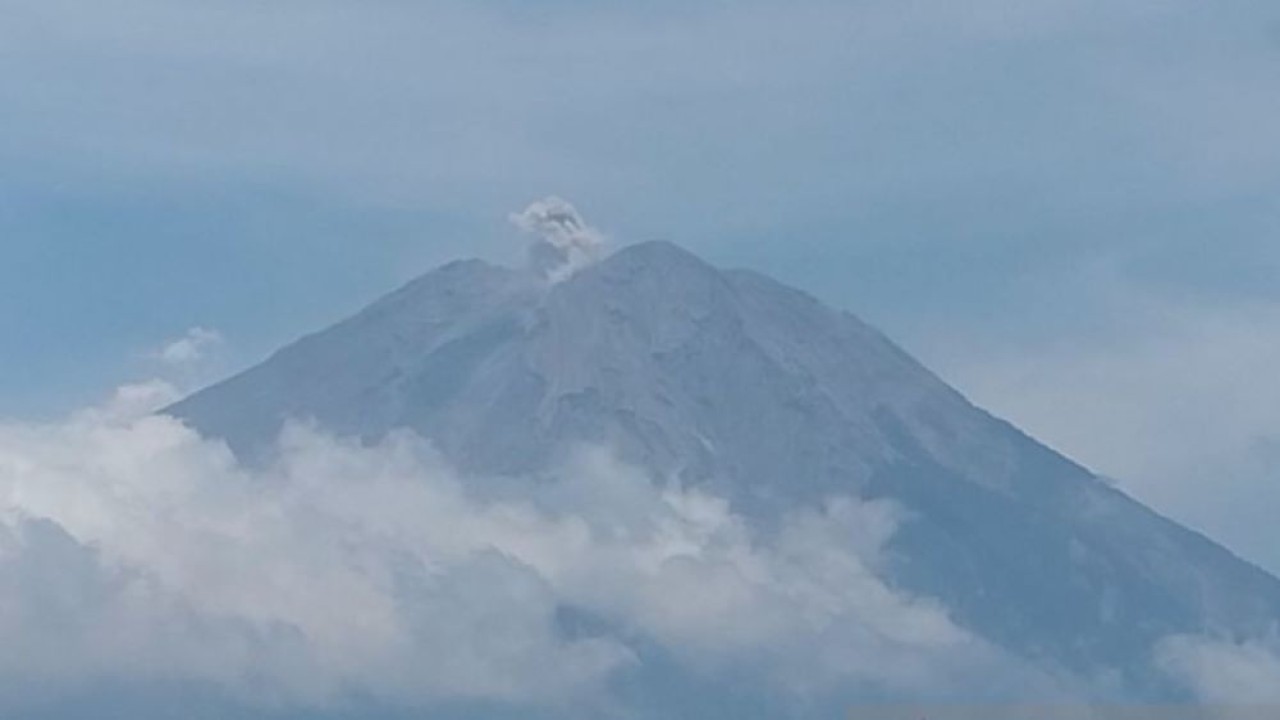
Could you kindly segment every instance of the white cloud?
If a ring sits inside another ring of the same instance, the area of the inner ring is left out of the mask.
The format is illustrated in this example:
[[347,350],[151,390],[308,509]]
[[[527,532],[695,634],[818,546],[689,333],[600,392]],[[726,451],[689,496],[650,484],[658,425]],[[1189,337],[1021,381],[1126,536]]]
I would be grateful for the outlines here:
[[[775,533],[762,533],[731,512],[724,501],[692,490],[661,489],[599,450],[586,450],[551,482],[503,482],[460,477],[420,440],[403,434],[370,448],[295,426],[283,435],[278,462],[260,470],[241,467],[222,444],[202,439],[175,420],[145,413],[166,399],[163,385],[124,390],[108,407],[82,411],[62,423],[0,425],[0,634],[8,646],[0,658],[0,706],[30,684],[56,693],[95,682],[203,681],[250,702],[322,706],[353,690],[392,703],[419,705],[461,699],[540,704],[601,696],[613,678],[642,662],[635,638],[658,644],[677,661],[704,674],[747,669],[785,694],[819,695],[862,683],[893,689],[943,687],[970,672],[1002,662],[998,653],[953,624],[936,602],[901,595],[878,580],[879,553],[900,520],[894,505],[845,499],[786,518]],[[601,631],[575,637],[557,623],[566,606],[586,613],[603,623]]]

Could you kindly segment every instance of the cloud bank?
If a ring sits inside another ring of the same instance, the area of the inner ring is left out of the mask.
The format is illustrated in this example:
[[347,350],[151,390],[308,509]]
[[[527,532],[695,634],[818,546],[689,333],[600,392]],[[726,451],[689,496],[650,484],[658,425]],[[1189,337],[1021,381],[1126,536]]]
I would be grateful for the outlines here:
[[997,666],[1014,667],[984,643],[951,623],[944,606],[900,594],[877,578],[883,546],[903,519],[893,504],[835,497],[823,508],[794,513],[768,533],[751,528],[720,499],[690,489],[661,488],[599,449],[586,449],[551,480],[462,478],[418,438],[401,434],[369,448],[295,424],[280,439],[278,460],[264,469],[243,468],[220,443],[205,440],[172,418],[147,414],[176,394],[159,382],[122,389],[114,400],[56,423],[0,425],[0,638],[0,709],[14,712],[91,688],[196,684],[250,707],[333,709],[363,700],[416,709],[451,703],[486,703],[518,708],[574,707],[576,712],[622,712],[612,689],[665,663],[697,679],[738,678],[740,692],[754,691],[801,704],[874,687],[879,692],[946,692]]

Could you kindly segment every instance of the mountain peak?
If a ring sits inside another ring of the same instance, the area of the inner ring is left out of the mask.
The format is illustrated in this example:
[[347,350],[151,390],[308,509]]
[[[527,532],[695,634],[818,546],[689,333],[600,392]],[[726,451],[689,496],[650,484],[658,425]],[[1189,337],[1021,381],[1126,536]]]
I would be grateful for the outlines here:
[[720,271],[689,251],[669,241],[655,240],[626,246],[581,272],[573,280],[583,284],[603,283],[609,286],[620,286],[637,283],[653,292],[663,287],[686,286],[703,286],[721,281]]
[[694,253],[671,241],[657,239],[631,244],[620,249],[611,255],[610,260],[632,264],[639,264],[657,266],[682,264],[695,265],[709,269],[714,269]]

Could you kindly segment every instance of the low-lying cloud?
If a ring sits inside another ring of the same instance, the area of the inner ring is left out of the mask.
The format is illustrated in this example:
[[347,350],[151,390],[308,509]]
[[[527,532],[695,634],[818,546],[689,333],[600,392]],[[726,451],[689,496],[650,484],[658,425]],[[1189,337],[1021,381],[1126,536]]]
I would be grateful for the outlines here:
[[1002,661],[998,653],[951,622],[941,604],[893,591],[877,575],[882,549],[903,518],[893,504],[837,497],[822,508],[794,513],[768,533],[752,528],[720,499],[689,488],[660,487],[599,449],[585,449],[552,480],[462,478],[422,440],[405,433],[368,447],[295,424],[280,438],[278,460],[261,470],[243,467],[222,444],[202,438],[172,418],[150,414],[175,393],[159,382],[122,389],[113,401],[53,424],[0,424],[0,638],[0,710],[101,685],[199,683],[251,706],[326,708],[361,697],[404,707],[473,701],[518,706],[613,707],[609,687],[659,656],[699,677],[746,676],[799,703],[857,687],[909,692],[942,691]]

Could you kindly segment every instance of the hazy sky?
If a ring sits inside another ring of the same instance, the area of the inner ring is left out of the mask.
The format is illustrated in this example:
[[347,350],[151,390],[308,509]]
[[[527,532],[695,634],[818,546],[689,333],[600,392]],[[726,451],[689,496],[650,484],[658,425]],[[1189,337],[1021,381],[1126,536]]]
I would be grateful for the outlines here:
[[972,397],[1155,504],[1280,572],[1280,537],[1266,529],[1280,500],[1280,101],[1280,5],[1259,1],[941,0],[809,2],[412,2],[408,0],[118,0],[0,1],[0,416],[27,418],[58,414],[105,395],[120,380],[150,374],[161,345],[199,325],[227,338],[218,371],[248,364],[287,339],[331,321],[438,262],[464,255],[514,261],[523,241],[506,216],[548,193],[565,196],[617,242],[672,239],[717,262],[769,272],[872,320]]

